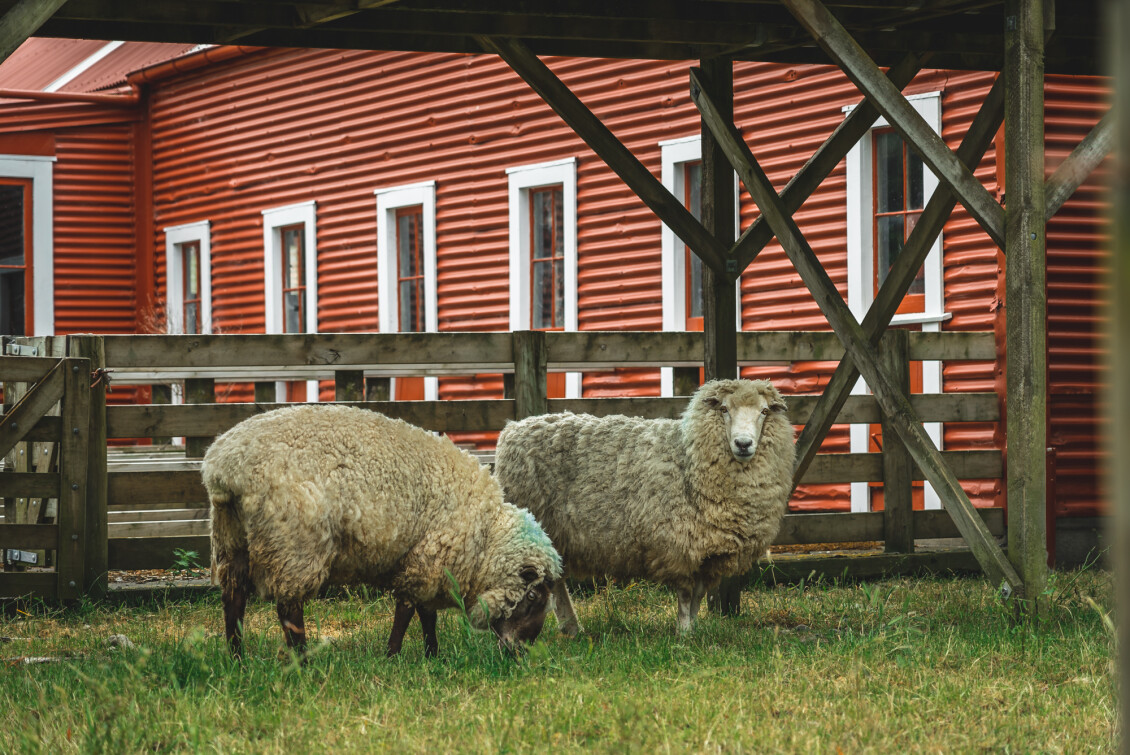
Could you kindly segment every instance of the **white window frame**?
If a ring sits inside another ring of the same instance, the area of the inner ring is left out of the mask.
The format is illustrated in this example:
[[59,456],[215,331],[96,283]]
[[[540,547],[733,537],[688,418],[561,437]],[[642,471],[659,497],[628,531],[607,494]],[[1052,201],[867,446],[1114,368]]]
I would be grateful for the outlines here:
[[[305,332],[318,333],[317,257],[316,238],[316,201],[311,201],[263,210],[263,233],[265,282],[265,329],[267,334],[279,334],[283,333],[282,292],[282,251],[281,228],[299,224],[304,225],[305,307]],[[310,379],[307,383],[306,402],[317,402],[319,398],[319,381]],[[276,401],[285,401],[285,381],[278,381],[276,385]]]
[[[684,250],[686,245],[666,224],[662,224],[661,233],[662,305],[663,331],[682,332],[686,330],[686,264]],[[684,194],[684,164],[702,160],[701,135],[659,142],[661,154],[661,179],[663,184],[682,205]],[[673,397],[673,368],[663,366],[660,371],[660,389],[662,397]],[[736,234],[740,233],[740,205],[738,179],[735,174],[734,228]],[[739,277],[735,284],[735,307],[738,331],[742,331],[742,318]]]
[[210,248],[210,222],[206,220],[164,228],[165,237],[166,291],[166,314],[167,332],[171,334],[184,334],[182,315],[184,302],[183,279],[183,245],[194,242],[199,243],[200,253],[201,334],[212,334],[212,294]]
[[[572,157],[561,160],[508,168],[509,244],[509,276],[510,290],[509,323],[511,331],[530,329],[530,299],[529,194],[531,189],[558,185],[562,187],[564,229],[564,331],[575,332],[578,327],[578,289],[577,196],[576,159]],[[566,372],[566,398],[580,398],[582,391],[582,372]]]
[[[871,129],[849,152],[846,159],[848,286],[848,305],[857,320],[862,321],[875,296],[873,260],[873,187],[872,152],[873,130],[888,127],[887,119],[880,116]],[[944,311],[943,245],[940,233],[924,261],[925,283],[924,312],[899,314],[892,317],[892,324],[920,324],[923,332],[938,332],[942,323],[953,315]],[[936,133],[941,134],[941,91],[906,96],[908,101]],[[940,361],[923,361],[923,393],[940,393],[942,389],[942,365]],[[870,512],[870,495],[868,482],[851,483],[851,504],[853,512]],[[850,429],[850,448],[852,453],[867,453],[869,425],[853,424]],[[938,178],[924,165],[924,202],[928,202],[938,184]],[[925,509],[941,509],[940,498],[929,483],[924,483]],[[940,450],[943,442],[942,423],[924,423],[924,428]],[[856,394],[868,394],[869,389],[861,377],[852,391]],[[844,114],[849,113],[855,106],[844,107]]]
[[31,282],[33,294],[33,319],[31,336],[55,335],[54,305],[53,230],[53,164],[57,159],[53,156],[15,155],[1,154],[0,159],[0,177],[31,179],[32,228],[28,229],[32,236]]
[[[438,332],[438,313],[436,245],[436,181],[423,182],[375,190],[377,221],[378,296],[379,331],[383,333],[397,333],[399,327],[397,308],[392,305],[398,301],[397,274],[396,211],[402,207],[422,206],[423,226],[422,230],[425,295],[425,332]],[[435,401],[438,397],[438,377],[426,376],[424,380],[424,400]],[[396,377],[390,381],[390,396],[396,397]]]

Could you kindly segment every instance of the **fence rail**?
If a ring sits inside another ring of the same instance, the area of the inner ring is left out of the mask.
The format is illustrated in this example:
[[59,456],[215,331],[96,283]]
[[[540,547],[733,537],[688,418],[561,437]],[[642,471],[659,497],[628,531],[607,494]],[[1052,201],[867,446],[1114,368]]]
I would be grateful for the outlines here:
[[[91,412],[91,500],[97,511],[100,499],[104,569],[159,568],[173,564],[173,549],[195,550],[204,562],[208,557],[206,498],[198,473],[199,459],[210,440],[247,417],[281,406],[272,400],[238,404],[217,400],[216,384],[254,382],[258,399],[274,398],[274,380],[332,380],[335,398],[440,432],[492,432],[508,421],[548,410],[674,418],[685,408],[687,397],[547,399],[544,374],[548,371],[599,371],[614,368],[701,367],[703,348],[702,333],[615,332],[549,333],[495,333],[351,334],[73,337],[24,340],[54,357],[80,350],[92,357],[91,368],[107,370],[116,385],[180,385],[177,402],[102,406]],[[944,511],[787,514],[778,544],[886,541],[896,517],[913,535],[899,549],[913,551],[914,539],[958,537],[957,529]],[[463,375],[506,373],[509,397],[482,400],[428,401],[361,400],[388,394],[387,378],[408,375]],[[745,332],[738,336],[738,358],[742,365],[838,360],[844,351],[832,332]],[[904,345],[895,360],[993,360],[996,348],[992,333],[911,333],[900,336]],[[1000,398],[990,393],[912,395],[911,404],[924,422],[997,422],[1000,417]],[[882,453],[820,453],[803,478],[804,483],[884,482],[884,455],[897,453],[899,444],[890,438]],[[945,451],[944,458],[961,480],[999,479],[1003,471],[1000,451]],[[7,471],[0,478],[4,497],[56,497],[66,492],[44,475]],[[840,423],[880,423],[883,416],[872,396],[858,395],[848,399],[836,420]],[[171,438],[187,438],[177,453],[116,452],[106,456],[106,440],[149,439],[161,445]],[[6,540],[48,550],[60,544],[38,525],[9,525],[5,519]],[[22,443],[61,439],[66,421],[47,415],[23,430]],[[0,381],[31,379],[54,358],[21,357],[0,372]],[[807,422],[819,396],[786,396],[793,424]],[[999,508],[978,511],[994,536],[1004,533],[1004,518]],[[897,483],[906,487],[923,477],[915,467]],[[171,393],[153,388],[157,402]]]

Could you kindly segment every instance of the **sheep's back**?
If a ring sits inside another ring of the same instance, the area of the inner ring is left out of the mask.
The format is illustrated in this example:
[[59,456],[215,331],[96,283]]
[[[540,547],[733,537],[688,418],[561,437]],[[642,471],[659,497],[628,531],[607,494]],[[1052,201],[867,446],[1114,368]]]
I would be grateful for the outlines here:
[[618,416],[602,417],[568,414],[535,416],[506,426],[500,435],[496,457],[496,472],[507,500],[532,512],[549,535],[572,575],[605,574],[622,577],[646,576],[661,579],[665,576],[653,573],[657,563],[676,570],[689,567],[677,562],[679,554],[687,553],[692,512],[687,509],[683,478],[684,453],[678,422]]

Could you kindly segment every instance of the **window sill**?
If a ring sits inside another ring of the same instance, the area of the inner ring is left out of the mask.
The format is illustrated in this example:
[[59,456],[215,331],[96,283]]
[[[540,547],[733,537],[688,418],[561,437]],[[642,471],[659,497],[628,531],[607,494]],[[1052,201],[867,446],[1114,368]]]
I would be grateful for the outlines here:
[[938,323],[952,319],[952,313],[946,312],[938,314],[912,313],[898,314],[894,315],[891,320],[891,325],[897,326],[915,324]]

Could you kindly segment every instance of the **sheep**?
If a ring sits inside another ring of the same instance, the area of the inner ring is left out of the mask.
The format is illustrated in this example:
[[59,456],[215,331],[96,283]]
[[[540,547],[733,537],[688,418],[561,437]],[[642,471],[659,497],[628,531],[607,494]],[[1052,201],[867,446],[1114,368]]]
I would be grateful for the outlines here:
[[[507,499],[532,511],[564,559],[566,576],[579,578],[606,575],[624,579],[645,578],[673,587],[678,597],[677,630],[690,633],[704,594],[724,577],[746,572],[776,538],[791,490],[795,453],[793,428],[787,417],[785,401],[768,380],[709,381],[696,392],[679,420],[617,416],[599,417],[566,413],[536,416],[505,425],[496,448],[496,472]],[[553,589],[560,632],[570,636],[582,631],[562,579]]]
[[232,655],[242,658],[242,621],[250,591],[275,601],[287,645],[301,655],[306,645],[303,604],[327,584],[367,584],[390,591],[398,599],[387,654],[397,653],[414,611],[420,612],[427,656],[436,654],[435,611],[454,604],[451,580],[457,584],[473,627],[493,630],[506,648],[535,640],[541,630],[552,589],[562,570],[561,559],[532,515],[506,502],[489,470],[446,438],[371,411],[339,405],[299,405],[270,411],[244,420],[219,437],[205,453],[201,473],[211,504],[211,544],[222,593],[226,636]]

